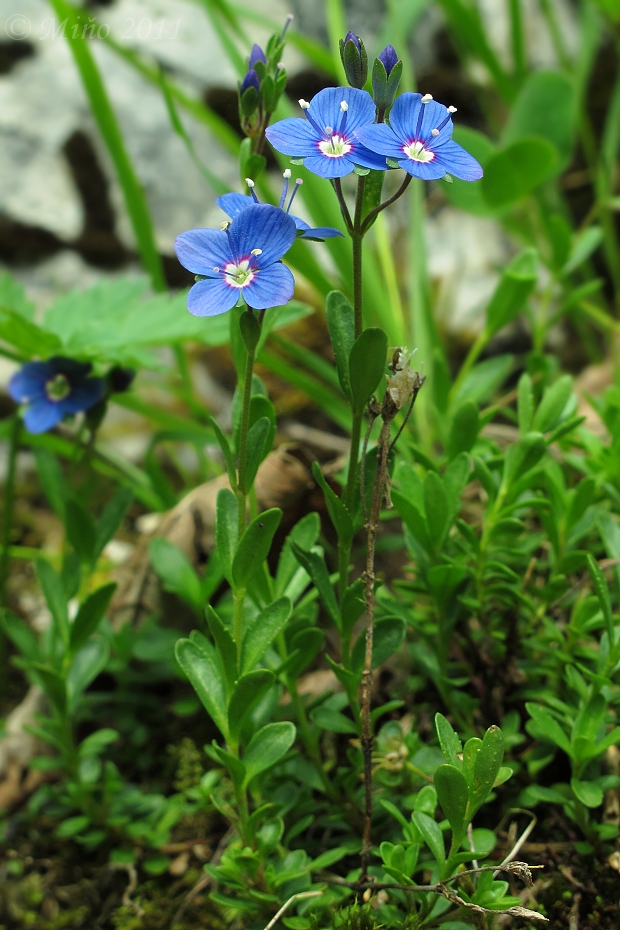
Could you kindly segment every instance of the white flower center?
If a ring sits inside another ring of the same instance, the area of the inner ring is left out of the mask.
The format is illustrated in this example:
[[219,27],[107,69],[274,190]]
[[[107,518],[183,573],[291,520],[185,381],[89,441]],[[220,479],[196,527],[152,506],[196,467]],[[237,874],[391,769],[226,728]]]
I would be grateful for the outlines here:
[[430,162],[435,159],[435,153],[431,150],[427,149],[422,141],[415,141],[408,145],[403,146],[404,155],[414,161],[425,163]]
[[341,157],[351,152],[352,146],[344,137],[334,134],[329,139],[320,141],[318,144],[320,151],[325,155],[329,157]]
[[256,274],[255,269],[250,268],[250,259],[243,259],[238,264],[228,263],[223,270],[224,274],[224,279],[229,286],[237,288],[242,288],[250,283],[254,278]]
[[52,379],[48,380],[45,385],[45,389],[48,399],[54,402],[58,402],[65,399],[71,392],[71,387],[65,375],[61,373],[55,375]]

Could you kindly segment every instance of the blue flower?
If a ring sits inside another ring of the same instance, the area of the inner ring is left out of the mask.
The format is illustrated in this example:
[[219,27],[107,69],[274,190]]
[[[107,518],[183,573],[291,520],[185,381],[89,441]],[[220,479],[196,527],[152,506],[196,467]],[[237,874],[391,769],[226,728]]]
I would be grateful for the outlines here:
[[268,63],[264,52],[260,46],[256,42],[253,46],[249,59],[248,66],[248,70],[253,70],[257,62],[259,61],[265,64]]
[[44,361],[27,362],[10,380],[8,387],[10,395],[16,402],[26,405],[24,423],[29,432],[36,434],[44,432],[54,427],[68,414],[75,414],[90,409],[103,397],[105,385],[103,378],[87,377],[92,369],[92,364],[79,362],[65,357],[56,356]]
[[430,95],[422,96],[416,93],[405,93],[396,99],[389,114],[389,124],[378,124],[360,127],[355,134],[362,144],[376,153],[396,160],[399,166],[412,175],[427,180],[438,179],[449,173],[462,180],[473,181],[482,178],[483,170],[479,163],[451,138],[453,127],[451,116],[456,111],[454,107],[446,107],[432,100]]
[[252,204],[239,212],[232,224],[226,222],[220,229],[204,228],[184,232],[176,239],[175,250],[182,265],[199,277],[188,293],[188,310],[196,316],[215,316],[226,312],[233,308],[241,295],[249,307],[260,310],[283,305],[291,299],[294,289],[293,274],[280,261],[296,239],[296,228],[293,219],[276,206]]
[[351,41],[356,45],[357,50],[361,52],[361,41],[359,37],[351,31],[349,30],[346,35],[343,41],[344,46],[347,42]]
[[[297,232],[297,238],[303,238],[315,241],[322,241],[328,238],[340,237],[344,234],[334,227],[311,227],[302,219],[290,213],[290,208],[302,180],[297,179],[287,206],[285,205],[291,173],[290,169],[286,169],[284,176],[285,181],[279,205],[294,220]],[[246,181],[251,191],[251,196],[235,193],[229,193],[222,195],[216,199],[217,204],[231,219],[235,219],[240,213],[250,205],[258,202],[254,189],[254,183],[249,177]]]
[[307,118],[289,118],[278,122],[266,129],[266,136],[275,149],[289,156],[303,159],[304,166],[312,172],[325,178],[334,179],[350,174],[356,165],[378,170],[386,170],[385,156],[379,156],[368,149],[356,137],[355,131],[373,123],[375,116],[375,105],[370,95],[365,91],[348,87],[326,88],[316,94],[311,103],[301,100],[300,104]]
[[378,58],[384,66],[388,78],[396,63],[399,61],[397,53],[392,45],[387,45],[378,56]]

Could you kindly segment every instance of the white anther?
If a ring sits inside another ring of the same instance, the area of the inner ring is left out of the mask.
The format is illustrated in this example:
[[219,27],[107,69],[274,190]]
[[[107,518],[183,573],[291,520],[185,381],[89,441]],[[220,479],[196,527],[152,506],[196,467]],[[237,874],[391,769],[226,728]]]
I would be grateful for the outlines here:
[[255,256],[262,254],[262,250],[258,248],[251,250],[251,254]]
[[230,221],[225,221],[220,224],[220,230],[225,231],[230,227],[231,223]]
[[453,106],[448,106],[447,109],[449,113],[453,113],[457,112],[457,108]]
[[330,126],[326,126],[325,128],[326,134],[331,135],[333,132],[333,127]]
[[291,170],[289,169],[285,169],[285,171],[283,172],[283,176],[287,181],[291,176]]
[[439,135],[439,129],[435,128],[431,130],[431,135],[435,137]]
[[426,104],[432,101],[433,99],[432,95],[428,94],[425,94],[421,99],[422,104]]
[[302,98],[298,101],[300,107],[303,109],[309,109],[310,107],[310,103]]
[[251,189],[255,186],[255,182],[250,178],[245,178],[245,181],[248,187]]
[[218,273],[220,269],[219,268],[218,266],[214,266],[213,268],[213,272],[216,273]]
[[340,110],[344,112],[345,111],[347,111],[349,107],[348,103],[345,101],[341,101],[340,106]]
[[298,186],[302,185],[304,183],[303,180],[304,179],[298,178],[295,180],[295,184]]
[[277,69],[281,70],[285,68],[285,64],[283,61],[279,61],[277,65]]

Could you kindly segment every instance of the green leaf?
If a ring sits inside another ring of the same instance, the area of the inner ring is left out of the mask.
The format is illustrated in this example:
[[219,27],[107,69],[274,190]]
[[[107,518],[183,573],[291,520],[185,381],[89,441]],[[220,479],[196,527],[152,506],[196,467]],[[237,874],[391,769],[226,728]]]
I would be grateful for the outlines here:
[[546,451],[546,446],[543,435],[538,432],[528,432],[517,443],[508,447],[505,458],[502,483],[507,489],[520,477],[536,466]]
[[517,393],[517,406],[519,430],[522,436],[531,430],[534,411],[534,400],[531,377],[525,371],[519,379]]
[[[400,646],[404,639],[406,631],[405,622],[399,617],[386,617],[375,621],[373,629],[372,669],[379,668]],[[360,671],[364,668],[365,650],[365,630],[359,634],[352,653],[351,666],[353,671]]]
[[16,348],[20,352],[29,357],[34,356],[46,357],[52,355],[62,346],[57,336],[24,317],[21,313],[4,306],[0,306],[0,339]]
[[440,828],[436,821],[425,813],[416,811],[412,815],[412,821],[420,832],[440,868],[440,873],[443,869],[445,864],[445,850],[443,836]]
[[36,574],[48,607],[52,616],[56,631],[66,648],[69,644],[70,634],[66,595],[60,577],[46,560],[40,559],[35,564]]
[[267,649],[278,635],[285,627],[292,610],[291,601],[286,597],[281,597],[263,610],[258,615],[248,626],[243,641],[241,653],[241,673],[246,673],[255,667],[256,663],[262,659]]
[[562,270],[563,275],[569,275],[583,264],[595,251],[602,244],[604,237],[603,229],[599,226],[590,226],[574,237],[569,256]]
[[231,635],[212,606],[208,605],[206,609],[206,619],[217,649],[215,656],[220,663],[226,682],[226,689],[228,694],[232,693],[238,675],[237,662],[237,649]]
[[292,547],[296,558],[309,574],[317,589],[322,602],[329,615],[340,629],[341,623],[341,616],[325,561],[318,553],[311,551],[306,552],[294,543]]
[[329,514],[339,539],[349,545],[353,537],[354,532],[353,523],[349,512],[345,504],[329,485],[326,480],[321,470],[319,463],[315,461],[312,464],[312,473],[317,483],[322,488]]
[[572,778],[570,783],[573,792],[580,802],[589,808],[598,808],[603,802],[603,793],[600,787],[594,783],[581,781],[576,778]]
[[245,589],[249,580],[254,572],[260,567],[269,554],[273,538],[282,517],[282,511],[278,508],[273,508],[262,513],[252,521],[245,531],[238,545],[232,564],[232,577],[234,586],[239,589]]
[[237,499],[231,490],[224,488],[218,492],[216,503],[216,523],[215,532],[218,555],[224,576],[232,586],[232,567],[238,541],[238,504]]
[[271,449],[272,424],[269,418],[265,417],[260,417],[251,427],[248,432],[247,439],[247,452],[245,476],[245,486],[249,488],[253,485],[256,474],[260,465]]
[[454,606],[457,592],[461,591],[469,575],[468,569],[461,565],[437,565],[429,569],[427,576],[429,589],[437,608],[438,615],[443,619],[449,618]]
[[335,358],[339,380],[343,391],[352,403],[353,398],[349,375],[349,358],[355,339],[354,310],[344,294],[336,290],[329,293],[326,300],[326,313],[328,330]]
[[460,770],[451,764],[441,764],[434,772],[434,784],[440,804],[452,830],[454,846],[459,846],[467,828],[467,813],[469,794],[468,786],[464,776]]
[[292,638],[290,645],[290,654],[289,659],[286,664],[286,671],[287,675],[294,679],[298,677],[301,673],[313,660],[323,646],[324,642],[324,632],[316,627],[311,627],[295,634]]
[[77,614],[70,628],[70,646],[73,651],[78,650],[95,631],[105,613],[117,586],[115,582],[100,587],[87,597],[80,606]]
[[[37,663],[32,663],[31,667],[50,701],[56,708],[62,717],[66,716],[67,706],[67,684],[59,672],[49,666]],[[55,740],[50,739],[49,741],[55,743]]]
[[235,756],[220,747],[214,740],[212,746],[204,746],[206,754],[210,756],[227,768],[229,772],[235,788],[240,792],[245,776],[245,767],[241,761]]
[[337,710],[322,705],[311,711],[310,716],[311,720],[322,730],[331,732],[357,735],[359,731],[354,721]]
[[242,787],[246,788],[257,775],[277,764],[287,753],[295,740],[296,732],[295,726],[290,722],[286,721],[267,724],[253,736],[244,753],[242,761],[246,771]]
[[590,743],[595,744],[607,711],[607,702],[601,693],[594,693],[582,707],[574,723],[571,734],[571,741],[574,743],[577,739],[581,738],[586,740]]
[[484,177],[481,182],[483,194],[489,206],[500,209],[512,206],[557,172],[560,167],[560,159],[554,146],[546,140],[532,136],[515,142],[500,150],[488,160]]
[[503,144],[510,143],[533,136],[543,138],[553,145],[559,157],[558,169],[562,170],[567,166],[572,154],[577,110],[575,83],[573,79],[557,71],[538,70],[532,73],[523,84],[512,108],[502,136]]
[[477,439],[480,428],[480,420],[478,406],[473,400],[466,400],[456,408],[452,415],[447,444],[447,453],[450,460],[454,459],[460,452],[469,452]]
[[223,683],[218,669],[212,656],[199,647],[193,640],[181,639],[176,644],[175,651],[176,659],[189,680],[205,708],[224,737],[228,739],[227,701]]
[[513,320],[522,308],[534,288],[537,278],[537,252],[532,248],[528,248],[513,258],[504,270],[493,295],[487,307],[486,334],[490,337]]
[[20,653],[27,659],[33,662],[41,662],[41,657],[38,642],[36,637],[26,620],[19,617],[11,611],[7,609],[0,610],[0,627],[11,640]]
[[65,512],[65,504],[68,494],[65,480],[57,456],[47,449],[35,446],[33,450],[39,482],[52,508],[59,518],[64,522]]
[[427,552],[431,552],[432,547],[426,518],[419,508],[403,494],[396,490],[393,490],[391,495],[394,506],[402,518],[407,527],[413,536]]
[[94,562],[100,556],[107,543],[111,540],[118,529],[134,497],[132,489],[128,487],[120,487],[106,505],[96,525],[95,539],[92,556]]
[[266,669],[256,669],[240,677],[234,687],[228,708],[228,723],[230,739],[236,740],[247,716],[264,696],[276,680],[274,673]]
[[94,521],[90,515],[77,500],[69,498],[66,502],[65,524],[67,536],[71,545],[82,562],[88,562],[93,560],[96,537],[96,529]]
[[99,637],[90,637],[74,656],[67,680],[67,693],[73,709],[85,690],[104,669],[109,657],[109,648],[106,642]]
[[303,517],[293,528],[285,540],[279,560],[276,576],[276,595],[283,594],[297,573],[301,570],[292,548],[292,542],[296,543],[302,550],[307,551],[316,543],[320,532],[320,519],[318,513],[312,512]]
[[[552,715],[542,706],[532,703],[526,703],[526,709],[533,720],[526,722],[526,727],[531,734],[544,742],[552,743],[556,745],[568,755],[572,755],[571,748],[568,738],[560,725]],[[531,726],[532,722],[536,726]]]
[[149,542],[149,556],[154,570],[160,579],[165,590],[178,596],[197,612],[201,612],[203,607],[201,585],[200,579],[187,558],[176,545],[162,537],[156,537]]
[[546,389],[534,417],[532,424],[533,430],[545,433],[552,429],[557,423],[571,395],[573,382],[570,375],[564,375]]
[[119,739],[120,735],[117,730],[110,728],[101,728],[88,736],[81,742],[78,748],[78,752],[81,757],[85,757],[91,755],[99,755],[104,751],[106,747]]
[[221,429],[214,417],[208,417],[209,423],[214,432],[225,462],[227,473],[233,493],[237,488],[235,464],[233,454],[227,437]]
[[503,384],[511,371],[514,359],[513,355],[501,355],[487,359],[475,365],[468,373],[460,385],[452,401],[456,404],[468,399],[480,404],[490,399],[493,395]]
[[504,742],[501,730],[496,726],[492,726],[486,732],[475,758],[473,770],[473,780],[471,796],[472,806],[470,813],[470,818],[485,800],[493,788],[503,760],[504,750]]
[[435,725],[441,749],[446,761],[453,766],[460,769],[462,763],[459,757],[463,750],[462,744],[458,736],[446,718],[438,712],[435,716]]
[[88,827],[91,823],[91,818],[85,815],[70,817],[60,823],[55,832],[56,836],[60,838],[69,838],[75,836]]
[[432,471],[427,473],[424,483],[424,496],[426,519],[430,541],[435,552],[439,552],[441,546],[449,527],[448,521],[449,517],[448,501],[442,479],[436,472]]
[[386,364],[388,347],[386,334],[383,330],[373,327],[369,327],[361,333],[352,347],[349,359],[349,373],[353,406],[355,412],[362,413],[378,386],[384,373]]
[[594,588],[605,622],[611,642],[613,642],[614,636],[614,623],[609,592],[604,576],[597,562],[589,552],[587,556],[588,565]]

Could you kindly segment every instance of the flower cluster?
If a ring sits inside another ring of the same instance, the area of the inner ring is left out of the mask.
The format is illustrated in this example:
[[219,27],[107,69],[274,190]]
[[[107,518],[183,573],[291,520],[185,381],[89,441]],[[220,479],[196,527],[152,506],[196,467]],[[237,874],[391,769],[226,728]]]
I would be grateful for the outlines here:
[[[452,139],[454,107],[446,107],[434,101],[430,94],[406,93],[397,98],[390,111],[388,124],[375,122],[376,112],[375,102],[366,91],[353,88],[328,88],[318,93],[309,104],[302,99],[300,103],[306,118],[290,118],[277,122],[266,130],[266,136],[277,151],[303,160],[304,166],[314,173],[326,178],[338,178],[354,172],[356,166],[381,170],[398,166],[414,176],[426,180],[442,178],[448,173],[462,180],[473,181],[482,177],[482,168],[476,160]],[[395,64],[392,55],[385,50],[385,61],[380,61],[387,81]]]

